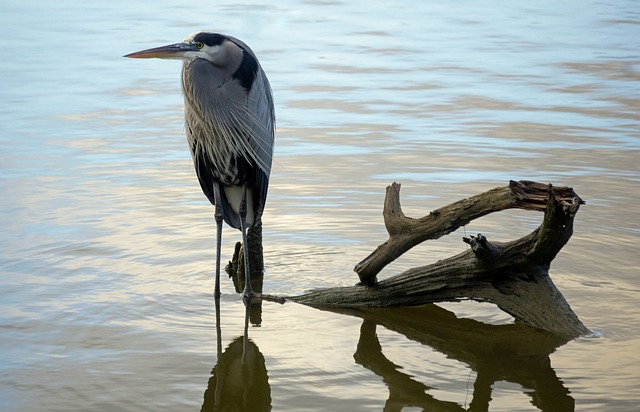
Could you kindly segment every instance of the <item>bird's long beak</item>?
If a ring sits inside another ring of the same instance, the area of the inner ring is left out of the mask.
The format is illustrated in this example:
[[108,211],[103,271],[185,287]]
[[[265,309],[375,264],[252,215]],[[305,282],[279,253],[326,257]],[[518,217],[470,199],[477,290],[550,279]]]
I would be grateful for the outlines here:
[[199,50],[193,44],[187,43],[177,43],[130,53],[124,56],[128,58],[150,58],[173,59],[180,59],[184,57],[186,53]]

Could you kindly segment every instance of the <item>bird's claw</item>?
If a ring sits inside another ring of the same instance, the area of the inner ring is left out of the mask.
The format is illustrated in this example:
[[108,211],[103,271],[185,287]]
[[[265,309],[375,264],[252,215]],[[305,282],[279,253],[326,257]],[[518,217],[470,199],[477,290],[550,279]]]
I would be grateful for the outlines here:
[[242,296],[243,301],[246,303],[250,303],[253,301],[257,301],[261,300],[262,296],[261,293],[257,293],[252,290],[244,290]]

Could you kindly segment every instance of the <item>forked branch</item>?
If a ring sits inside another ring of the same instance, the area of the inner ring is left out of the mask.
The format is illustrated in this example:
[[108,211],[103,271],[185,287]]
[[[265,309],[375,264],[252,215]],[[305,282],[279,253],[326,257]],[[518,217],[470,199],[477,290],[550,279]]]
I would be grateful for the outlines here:
[[552,186],[529,181],[510,181],[508,186],[496,188],[432,211],[429,215],[416,219],[405,216],[400,205],[400,183],[394,183],[387,187],[383,213],[386,228],[390,238],[378,247],[373,253],[356,265],[355,270],[363,284],[372,285],[376,283],[376,276],[383,268],[414,246],[427,240],[437,239],[452,232],[478,218],[494,212],[512,208],[540,211],[547,210],[549,199],[568,204],[576,204],[571,215],[576,213],[580,204],[584,203],[570,187],[550,187]]
[[[389,238],[355,268],[362,284],[351,287],[319,289],[288,299],[311,306],[326,308],[413,306],[428,303],[469,299],[494,303],[518,321],[566,337],[575,337],[588,332],[548,276],[550,263],[572,235],[574,217],[583,202],[572,188],[551,186],[529,181],[511,181],[507,187],[499,187],[433,211],[429,215],[416,219],[405,216],[400,205],[399,195],[400,185],[395,183],[388,187],[384,205],[384,218]],[[511,242],[493,243],[481,235],[462,239],[472,247],[460,254],[429,265],[411,269],[390,278],[378,281],[376,276],[383,267],[414,246],[426,240],[439,238],[484,215],[509,208],[516,208],[546,212],[542,224],[530,234]]]

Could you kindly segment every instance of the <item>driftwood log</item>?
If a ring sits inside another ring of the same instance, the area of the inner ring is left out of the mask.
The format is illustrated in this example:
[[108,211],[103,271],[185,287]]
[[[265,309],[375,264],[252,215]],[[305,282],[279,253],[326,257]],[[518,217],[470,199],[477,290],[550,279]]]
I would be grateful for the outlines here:
[[[436,302],[470,300],[493,303],[520,322],[561,336],[576,337],[589,332],[572,310],[549,276],[550,263],[572,235],[574,217],[583,201],[571,188],[548,185],[527,181],[511,181],[508,186],[496,188],[438,209],[419,219],[406,217],[402,211],[399,198],[400,184],[395,183],[387,188],[383,214],[389,239],[355,267],[361,283],[357,286],[317,289],[303,295],[290,297],[292,301],[319,308],[340,308],[414,306]],[[482,216],[509,208],[515,208],[545,212],[542,224],[531,233],[519,239],[504,243],[491,242],[481,234],[464,239],[471,249],[452,257],[426,266],[414,268],[378,282],[376,276],[383,267],[417,244],[429,239],[437,239]]]
[[[250,227],[247,231],[247,242],[249,246],[249,259],[252,282],[252,287],[256,293],[262,293],[264,270],[264,265],[262,239],[262,223],[260,222],[255,226]],[[241,293],[244,289],[245,277],[244,247],[242,242],[236,242],[232,259],[224,269],[233,281],[237,293]]]
[[[510,181],[508,186],[499,187],[438,209],[421,218],[405,217],[400,204],[400,184],[394,183],[387,188],[383,214],[389,238],[354,268],[361,281],[355,286],[317,289],[303,295],[287,297],[285,299],[318,308],[329,309],[416,306],[438,302],[470,300],[493,303],[521,323],[567,338],[573,338],[590,332],[572,310],[549,276],[550,263],[572,235],[574,217],[583,201],[571,188],[554,186],[528,181]],[[419,243],[444,236],[478,218],[494,212],[513,208],[545,212],[541,226],[520,239],[504,243],[492,242],[480,234],[462,239],[471,247],[467,251],[432,264],[411,269],[383,280],[378,280],[377,275],[385,266]]]

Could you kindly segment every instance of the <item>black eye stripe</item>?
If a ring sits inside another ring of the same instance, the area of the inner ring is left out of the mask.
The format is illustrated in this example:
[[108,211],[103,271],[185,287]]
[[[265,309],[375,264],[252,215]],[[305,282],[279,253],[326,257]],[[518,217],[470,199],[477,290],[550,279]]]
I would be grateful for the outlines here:
[[205,44],[209,46],[221,45],[226,39],[226,37],[220,34],[216,33],[199,33],[193,37],[193,42],[197,43],[201,43]]

